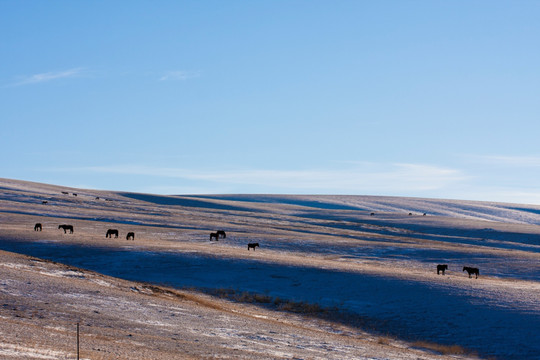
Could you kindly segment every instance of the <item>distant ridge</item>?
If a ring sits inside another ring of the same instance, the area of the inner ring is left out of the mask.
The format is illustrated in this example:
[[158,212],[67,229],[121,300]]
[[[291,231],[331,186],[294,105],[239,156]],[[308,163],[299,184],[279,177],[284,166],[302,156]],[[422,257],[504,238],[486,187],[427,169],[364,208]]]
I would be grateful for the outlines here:
[[128,192],[82,189],[28,181],[0,178],[0,193],[7,191],[32,192],[47,195],[57,195],[63,191],[74,192],[78,193],[81,200],[85,197],[120,198],[127,198],[164,205],[177,206],[204,206],[216,209],[245,211],[250,209],[249,203],[270,204],[283,204],[297,207],[329,210],[373,212],[378,213],[397,214],[410,213],[415,216],[420,216],[425,213],[429,216],[437,216],[468,219],[493,221],[505,223],[540,225],[540,205],[461,200],[420,198],[388,196],[338,195],[283,195],[249,194],[184,195],[160,195]]

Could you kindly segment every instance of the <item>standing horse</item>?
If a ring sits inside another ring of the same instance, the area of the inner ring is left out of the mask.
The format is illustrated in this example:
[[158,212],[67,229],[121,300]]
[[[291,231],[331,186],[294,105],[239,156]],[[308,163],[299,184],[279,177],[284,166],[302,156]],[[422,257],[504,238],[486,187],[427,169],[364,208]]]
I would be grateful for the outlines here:
[[126,240],[130,240],[130,237],[134,242],[134,236],[135,236],[134,232],[128,232],[126,238]]
[[256,243],[248,243],[248,251],[252,248],[255,252],[256,247],[260,247],[258,242]]
[[224,238],[226,238],[226,234],[224,230],[219,230],[216,232],[218,236],[220,236]]
[[448,265],[444,264],[443,265],[439,264],[438,266],[437,264],[437,273],[439,276],[439,272],[442,271],[442,275],[445,275],[445,270],[448,270]]
[[213,238],[217,241],[219,240],[219,236],[218,233],[210,233],[210,240],[211,242]]
[[116,237],[117,239],[119,234],[117,229],[108,229],[106,234],[106,238],[110,237],[111,239],[113,234],[114,236],[115,234],[115,239]]
[[71,225],[67,225],[63,224],[65,225],[60,225],[59,224],[58,229],[63,229],[66,234],[69,229],[70,233],[73,233],[74,229],[73,231],[73,226]]
[[478,268],[468,267],[463,267],[463,270],[461,271],[467,271],[469,275],[469,278],[471,278],[471,275],[474,274],[476,275],[476,279],[478,278],[479,274],[479,270]]
[[42,224],[40,223],[36,223],[34,227],[34,231],[42,231]]

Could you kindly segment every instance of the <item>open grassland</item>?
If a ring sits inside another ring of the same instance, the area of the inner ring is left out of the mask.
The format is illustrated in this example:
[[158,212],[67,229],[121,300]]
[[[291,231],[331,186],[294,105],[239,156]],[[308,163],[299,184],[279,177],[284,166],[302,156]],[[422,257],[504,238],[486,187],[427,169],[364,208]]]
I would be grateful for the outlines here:
[[[279,196],[275,195],[163,196],[63,188],[56,186],[0,179],[0,246],[1,252],[0,273],[0,355],[10,358],[73,358],[74,323],[81,323],[83,359],[144,358],[305,358],[416,359],[489,357],[505,359],[533,358],[540,353],[540,207],[529,205],[419,199],[351,196]],[[469,279],[462,266],[479,267],[481,277]],[[224,229],[227,237],[210,242],[209,234]],[[446,275],[436,275],[436,264],[449,264]],[[60,224],[74,225],[73,235],[58,229]],[[119,237],[105,238],[108,229],[119,229]],[[261,244],[255,251],[246,249],[249,242]],[[135,240],[126,240],[127,232],[135,232]],[[35,223],[41,223],[43,231],[34,231]]]

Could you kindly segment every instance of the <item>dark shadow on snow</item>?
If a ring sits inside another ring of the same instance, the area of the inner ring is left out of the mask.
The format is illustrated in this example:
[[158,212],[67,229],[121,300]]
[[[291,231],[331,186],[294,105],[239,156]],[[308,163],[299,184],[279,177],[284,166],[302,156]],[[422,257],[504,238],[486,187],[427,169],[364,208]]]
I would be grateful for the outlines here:
[[[540,318],[538,312],[523,312],[513,309],[487,305],[471,293],[438,285],[437,280],[430,284],[377,276],[306,267],[284,266],[249,260],[228,259],[167,252],[153,252],[77,246],[64,244],[0,240],[0,248],[99,272],[110,276],[178,288],[190,287],[204,289],[234,289],[297,301],[319,304],[323,307],[338,307],[342,314],[350,313],[350,325],[360,325],[368,330],[397,337],[409,341],[423,340],[446,345],[456,344],[476,351],[483,356],[495,356],[506,359],[518,359],[533,358],[540,353],[540,342],[536,331],[540,328]],[[341,316],[339,320],[347,322],[347,316]]]
[[206,209],[237,211],[252,211],[254,210],[244,207],[234,206],[207,201],[192,199],[187,199],[186,197],[170,196],[164,196],[135,193],[119,193],[119,195],[129,198],[159,205],[161,205],[191,207]]

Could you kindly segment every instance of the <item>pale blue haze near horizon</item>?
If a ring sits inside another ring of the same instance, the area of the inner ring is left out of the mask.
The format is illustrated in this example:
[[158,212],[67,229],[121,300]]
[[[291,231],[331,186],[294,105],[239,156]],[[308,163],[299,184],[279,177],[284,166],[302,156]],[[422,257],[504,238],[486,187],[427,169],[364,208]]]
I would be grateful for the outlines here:
[[84,1],[1,1],[0,6],[0,112],[1,138],[0,177],[86,188],[170,194],[246,193],[385,195],[499,201],[540,204],[540,1]]

